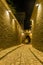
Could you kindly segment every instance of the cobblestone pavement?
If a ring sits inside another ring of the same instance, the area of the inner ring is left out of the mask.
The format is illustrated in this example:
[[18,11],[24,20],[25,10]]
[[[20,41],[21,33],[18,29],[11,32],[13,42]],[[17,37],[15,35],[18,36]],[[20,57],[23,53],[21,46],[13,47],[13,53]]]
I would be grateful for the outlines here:
[[39,62],[38,58],[37,60],[36,58],[31,52],[29,49],[29,45],[27,44],[28,45],[23,45],[23,46],[13,51],[7,55],[2,59],[0,61],[0,65],[43,65]]
[[33,53],[39,60],[43,65],[43,52],[34,48],[31,44],[29,45],[30,49]]

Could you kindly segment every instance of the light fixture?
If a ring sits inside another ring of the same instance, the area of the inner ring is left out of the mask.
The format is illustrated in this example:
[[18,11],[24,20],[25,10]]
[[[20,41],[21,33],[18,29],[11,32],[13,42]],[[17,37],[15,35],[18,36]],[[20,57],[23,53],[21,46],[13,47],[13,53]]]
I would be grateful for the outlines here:
[[37,3],[36,6],[37,8],[39,5],[39,3]]
[[9,13],[6,9],[6,14],[9,15]]
[[32,19],[29,20],[33,23],[32,24],[31,26],[33,26],[34,20]]
[[33,19],[31,19],[29,20],[33,22]]
[[6,14],[9,15],[10,12],[11,14],[11,10],[6,10]]
[[24,36],[24,33],[22,31],[22,36]]

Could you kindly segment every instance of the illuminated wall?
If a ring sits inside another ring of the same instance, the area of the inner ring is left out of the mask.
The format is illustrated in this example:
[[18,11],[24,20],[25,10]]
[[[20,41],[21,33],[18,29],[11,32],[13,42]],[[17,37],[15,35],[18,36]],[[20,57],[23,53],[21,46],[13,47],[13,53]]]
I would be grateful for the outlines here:
[[36,48],[42,51],[43,51],[43,0],[37,0],[35,4],[34,8],[31,19],[33,20],[32,31],[32,45]]
[[[20,34],[21,36],[21,32],[18,33],[20,26],[19,23],[18,24],[16,18],[13,17],[10,10],[7,9],[2,1],[0,1],[0,48],[6,48],[14,45],[22,42],[20,38],[21,38]],[[19,27],[19,28],[17,27],[18,25]],[[22,29],[20,29],[20,30],[21,30]]]

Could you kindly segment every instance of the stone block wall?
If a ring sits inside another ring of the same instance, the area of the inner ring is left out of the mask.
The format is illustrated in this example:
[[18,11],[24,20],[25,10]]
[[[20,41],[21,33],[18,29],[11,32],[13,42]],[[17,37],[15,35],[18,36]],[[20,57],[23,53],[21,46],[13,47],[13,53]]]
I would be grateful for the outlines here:
[[[43,0],[38,0],[35,2],[39,3],[39,6],[35,7],[37,6],[34,7],[33,13],[31,18],[33,19],[33,23],[32,34],[32,43],[33,47],[34,47],[39,50],[42,51],[43,51]],[[36,4],[35,3],[35,5],[36,5]],[[38,10],[35,10],[36,9]]]
[[[20,43],[20,38],[21,38],[21,36],[19,37],[19,34],[21,34],[21,32],[20,33],[17,32],[19,31],[19,28],[17,29],[17,25],[20,25],[18,23],[14,23],[18,21],[13,21],[13,18],[12,15],[10,14],[10,12],[8,12],[7,8],[4,5],[2,1],[0,1],[0,48],[6,48],[17,44]],[[20,27],[20,26],[19,26]],[[19,38],[19,39],[18,39]]]

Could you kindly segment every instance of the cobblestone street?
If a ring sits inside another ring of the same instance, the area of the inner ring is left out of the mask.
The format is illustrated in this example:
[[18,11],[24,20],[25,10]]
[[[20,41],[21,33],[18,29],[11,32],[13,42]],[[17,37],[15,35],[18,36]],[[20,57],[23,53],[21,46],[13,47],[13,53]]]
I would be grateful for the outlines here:
[[43,0],[0,0],[0,65],[43,65]]
[[31,52],[29,48],[29,45],[24,45],[20,47],[8,54],[2,59],[0,61],[0,65],[42,65],[39,61]]

